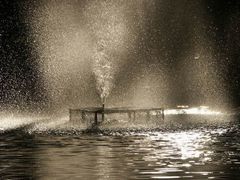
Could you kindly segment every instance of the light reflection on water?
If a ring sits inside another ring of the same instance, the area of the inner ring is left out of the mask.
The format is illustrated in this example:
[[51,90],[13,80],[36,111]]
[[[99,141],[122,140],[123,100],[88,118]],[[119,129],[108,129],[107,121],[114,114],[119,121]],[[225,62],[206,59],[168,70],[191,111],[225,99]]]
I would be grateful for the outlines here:
[[110,133],[106,135],[96,134],[71,134],[67,133],[63,134],[29,134],[19,131],[6,133],[1,135],[0,154],[1,161],[0,166],[0,174],[2,178],[7,179],[21,178],[26,179],[62,179],[66,178],[75,179],[180,179],[208,179],[230,178],[233,179],[240,175],[240,141],[239,137],[240,133],[237,126],[232,127],[216,128],[197,128],[189,130],[128,133]]

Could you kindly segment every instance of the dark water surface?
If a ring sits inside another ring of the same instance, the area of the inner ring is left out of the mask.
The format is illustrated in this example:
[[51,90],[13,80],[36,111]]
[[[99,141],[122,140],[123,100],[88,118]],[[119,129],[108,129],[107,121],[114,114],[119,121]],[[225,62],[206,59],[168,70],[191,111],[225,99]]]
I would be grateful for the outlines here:
[[71,131],[50,133],[29,133],[22,131],[15,130],[7,133],[2,133],[0,137],[0,171],[1,179],[107,179],[208,179],[240,179],[240,132],[237,124],[211,128],[204,127],[182,130],[169,130],[155,131],[133,132],[108,132],[104,134],[93,134],[71,133]]

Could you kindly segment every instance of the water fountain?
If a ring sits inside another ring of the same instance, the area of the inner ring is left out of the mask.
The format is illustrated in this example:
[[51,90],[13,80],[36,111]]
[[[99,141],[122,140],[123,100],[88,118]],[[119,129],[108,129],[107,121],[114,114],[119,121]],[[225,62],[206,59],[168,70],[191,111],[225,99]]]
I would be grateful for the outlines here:
[[[46,114],[39,113],[15,115],[19,112],[0,112],[0,158],[1,156],[0,173],[2,179],[145,179],[233,179],[239,177],[240,151],[239,144],[239,123],[237,117],[231,122],[231,116],[221,111],[212,111],[212,105],[218,106],[227,101],[229,95],[226,90],[225,77],[226,68],[218,53],[218,43],[222,45],[224,41],[214,42],[215,34],[221,32],[218,27],[227,22],[227,26],[232,23],[225,14],[233,16],[237,8],[222,8],[218,5],[226,1],[152,0],[113,0],[11,1],[6,0],[0,3],[1,16],[0,45],[1,63],[0,72],[13,72],[3,85],[0,97],[7,95],[15,95],[8,99],[17,103],[22,100],[26,102],[43,89],[46,93]],[[23,65],[39,76],[28,81],[21,82],[16,76],[24,70],[21,59],[25,59],[31,64]],[[235,58],[239,32],[238,25],[231,25],[234,32],[230,34],[235,38],[233,51]],[[34,60],[25,56],[20,59],[12,49],[21,48],[23,53],[31,51]],[[216,15],[221,17],[217,24],[212,18],[213,11],[212,2],[217,10]],[[21,29],[25,33],[23,40],[16,31]],[[0,73],[0,82],[8,75]],[[232,22],[239,22],[239,13]],[[12,88],[6,88],[5,84],[16,85]],[[227,1],[224,5],[229,6],[232,2]],[[32,86],[31,82],[42,80]],[[20,91],[29,86],[29,91]],[[22,47],[23,42],[29,45]],[[10,71],[12,65],[17,65]],[[239,107],[234,111],[239,113]],[[7,80],[13,81],[8,84]]]
[[[56,110],[56,114],[62,110],[66,116],[66,110],[70,108],[70,120],[75,123],[74,116],[83,117],[90,111],[94,116],[95,124],[102,119],[108,119],[103,115],[115,111],[127,113],[127,108],[130,112],[129,117],[134,117],[134,111],[145,111],[145,118],[150,110],[156,108],[155,114],[165,114],[170,111],[161,112],[163,108],[170,109],[176,106],[176,102],[182,104],[189,104],[194,103],[198,106],[210,103],[224,102],[226,98],[222,80],[216,67],[216,61],[211,48],[205,49],[209,46],[213,46],[206,37],[200,23],[204,19],[200,10],[196,11],[198,22],[189,24],[192,28],[186,41],[187,45],[173,43],[174,49],[169,43],[174,35],[174,29],[181,31],[186,30],[174,23],[171,28],[162,23],[161,18],[153,15],[160,11],[155,7],[156,2],[147,3],[146,1],[136,2],[132,1],[116,2],[110,1],[89,1],[82,4],[78,2],[66,3],[46,2],[35,7],[36,13],[29,15],[34,39],[36,43],[36,51],[39,56],[39,68],[44,81],[44,87],[47,93],[50,109]],[[181,17],[178,22],[195,22],[189,17]],[[183,49],[180,53],[175,50],[179,48]],[[179,4],[179,10],[183,5]],[[196,8],[197,4],[192,6]]]

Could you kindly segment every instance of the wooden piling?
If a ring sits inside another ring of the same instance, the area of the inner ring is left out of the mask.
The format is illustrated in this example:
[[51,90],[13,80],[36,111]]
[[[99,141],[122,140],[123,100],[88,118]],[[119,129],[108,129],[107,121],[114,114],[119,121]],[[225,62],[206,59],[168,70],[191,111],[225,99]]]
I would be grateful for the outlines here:
[[161,112],[162,116],[163,121],[165,119],[164,108],[163,108]]
[[128,114],[128,119],[131,120],[131,112],[126,113]]
[[69,109],[69,120],[72,120],[72,111],[73,110]]
[[94,117],[94,123],[97,127],[98,123],[98,117],[96,116],[98,116],[97,112],[95,112]]
[[150,111],[145,112],[147,113],[147,119],[149,122],[150,118]]
[[105,108],[105,104],[103,102],[102,107],[102,122],[103,122],[105,117],[104,116],[105,111],[104,113]]
[[84,122],[85,120],[86,114],[83,110],[81,113],[82,119]]

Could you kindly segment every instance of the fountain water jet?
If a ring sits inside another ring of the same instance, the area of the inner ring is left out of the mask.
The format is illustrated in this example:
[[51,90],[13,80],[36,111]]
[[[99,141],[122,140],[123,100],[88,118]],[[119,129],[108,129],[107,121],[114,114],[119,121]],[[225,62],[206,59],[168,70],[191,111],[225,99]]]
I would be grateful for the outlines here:
[[114,76],[116,72],[117,66],[116,62],[122,54],[121,51],[125,49],[124,45],[126,38],[127,33],[126,24],[124,17],[124,13],[122,9],[117,6],[118,4],[111,2],[107,2],[93,2],[88,4],[88,8],[85,13],[85,16],[88,21],[87,26],[91,33],[93,38],[92,40],[94,45],[92,61],[92,66],[93,72],[95,76],[97,89],[101,99],[101,103],[105,104],[106,100],[110,93],[113,87],[114,81]]
[[110,93],[110,91],[113,85],[113,77],[112,66],[107,54],[104,49],[99,49],[101,50],[97,50],[94,56],[93,67],[93,71],[95,75],[96,78],[97,88],[98,91],[101,99],[101,103],[104,104],[105,104],[106,100]]

